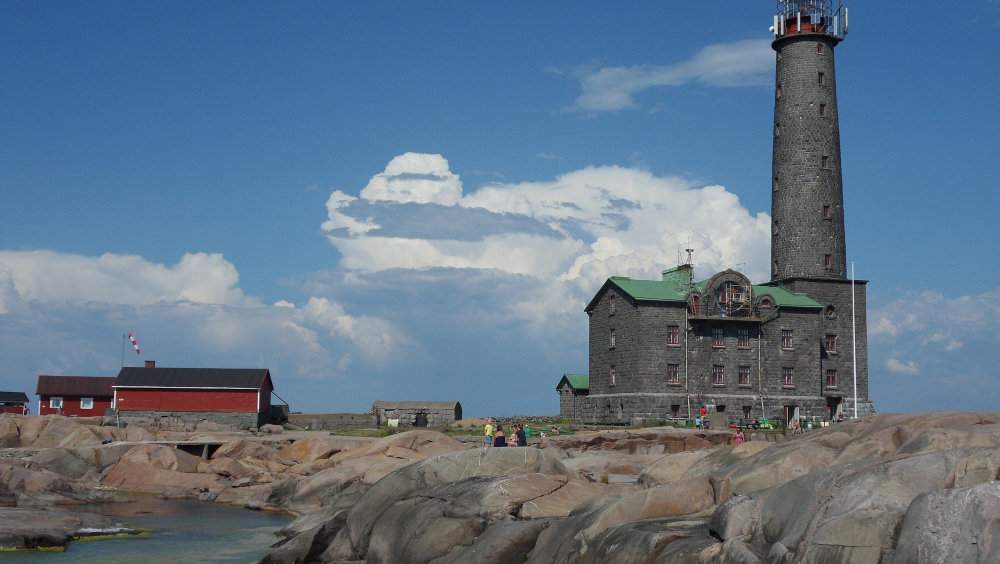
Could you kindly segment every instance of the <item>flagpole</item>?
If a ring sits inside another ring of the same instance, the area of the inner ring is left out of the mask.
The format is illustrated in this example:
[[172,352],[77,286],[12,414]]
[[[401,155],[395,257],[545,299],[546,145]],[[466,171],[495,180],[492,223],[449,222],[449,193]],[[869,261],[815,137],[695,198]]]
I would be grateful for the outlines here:
[[124,366],[124,362],[125,342],[126,336],[127,335],[123,334],[122,341],[122,350],[121,365],[122,369]]
[[853,368],[854,400],[854,419],[857,419],[858,415],[857,379],[856,339],[855,297],[855,283],[854,262],[852,261],[851,273],[852,277],[851,279],[852,299],[852,326]]

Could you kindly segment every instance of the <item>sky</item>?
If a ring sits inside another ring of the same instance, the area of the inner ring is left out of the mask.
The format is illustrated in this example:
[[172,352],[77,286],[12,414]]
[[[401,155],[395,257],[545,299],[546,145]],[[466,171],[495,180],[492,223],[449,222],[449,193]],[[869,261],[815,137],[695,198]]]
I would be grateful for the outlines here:
[[[677,263],[678,247],[692,245],[697,277],[736,267],[759,283],[768,280],[771,141],[774,79],[770,1],[703,3],[560,1],[539,3],[400,2],[15,2],[0,3],[0,389],[33,392],[38,374],[105,375],[152,358],[162,367],[269,367],[279,396],[304,412],[365,412],[376,399],[458,400],[468,415],[557,414],[560,375],[587,372],[587,302],[611,274],[653,279]],[[975,0],[947,10],[932,3],[850,2],[850,33],[836,51],[848,256],[868,286],[870,396],[880,412],[956,409],[995,410],[1000,388],[1000,116],[999,1]],[[121,346],[124,333],[134,333],[143,354]]]

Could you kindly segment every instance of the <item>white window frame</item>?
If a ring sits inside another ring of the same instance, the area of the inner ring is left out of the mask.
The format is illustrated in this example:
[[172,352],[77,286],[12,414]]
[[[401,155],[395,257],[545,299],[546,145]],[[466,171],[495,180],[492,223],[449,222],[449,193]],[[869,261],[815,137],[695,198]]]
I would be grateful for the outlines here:
[[94,408],[94,398],[80,398],[80,405],[81,409],[86,410],[90,410]]
[[50,397],[49,403],[49,407],[53,409],[58,409],[63,407],[63,397]]

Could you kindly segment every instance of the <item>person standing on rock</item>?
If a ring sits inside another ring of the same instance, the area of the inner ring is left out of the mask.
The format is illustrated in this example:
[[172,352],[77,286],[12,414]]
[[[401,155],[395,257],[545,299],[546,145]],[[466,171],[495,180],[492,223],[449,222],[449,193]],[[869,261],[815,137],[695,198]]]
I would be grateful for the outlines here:
[[494,427],[492,418],[488,418],[485,427],[485,440],[487,448],[492,447],[493,443]]
[[700,417],[703,421],[705,419],[707,412],[707,407],[703,405],[700,410]]
[[741,428],[737,428],[737,430],[734,436],[734,444],[738,445],[745,442],[745,438]]

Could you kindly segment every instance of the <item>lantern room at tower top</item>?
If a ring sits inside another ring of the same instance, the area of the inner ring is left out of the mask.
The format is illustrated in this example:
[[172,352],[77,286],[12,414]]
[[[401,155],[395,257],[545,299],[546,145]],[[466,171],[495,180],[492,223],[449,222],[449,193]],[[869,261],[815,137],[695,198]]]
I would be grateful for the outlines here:
[[787,0],[778,2],[777,10],[771,30],[777,38],[808,33],[820,33],[842,40],[847,33],[848,27],[848,13],[842,2],[836,3],[831,0]]

